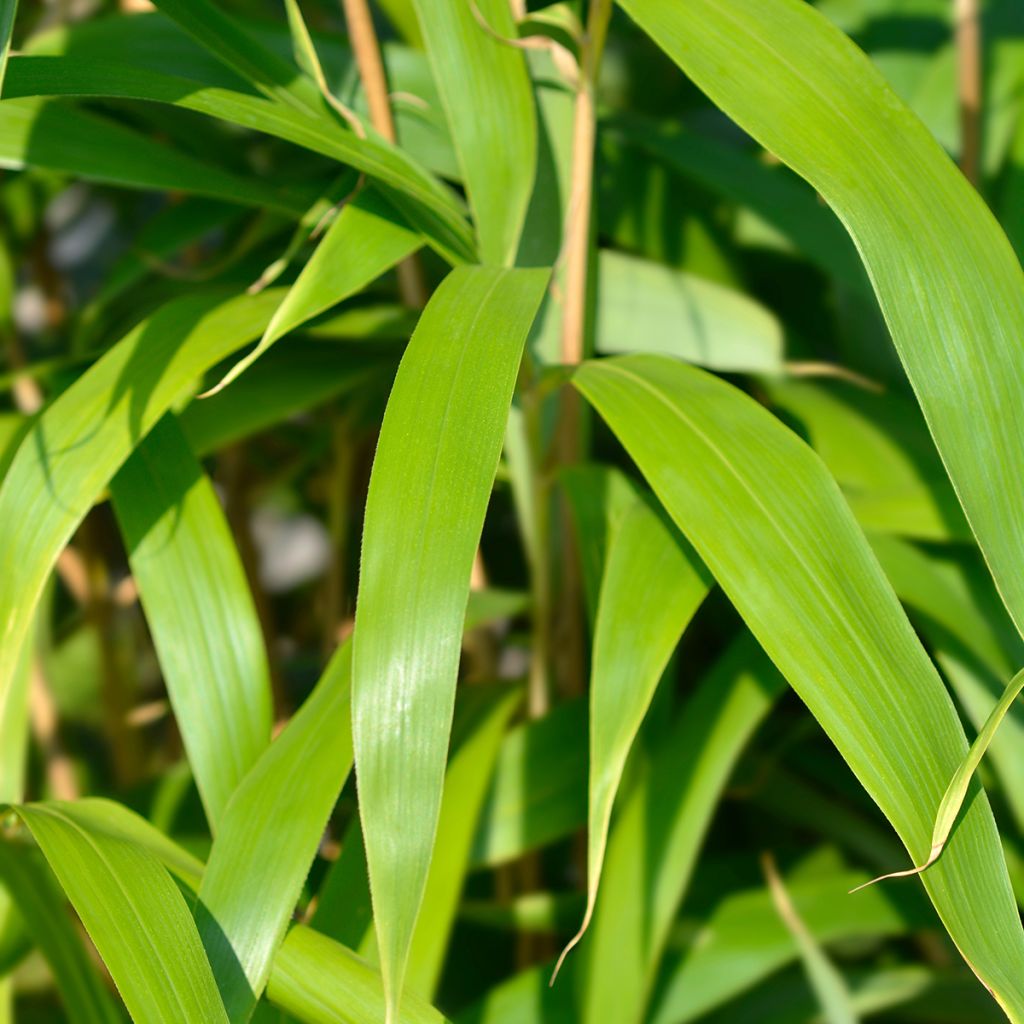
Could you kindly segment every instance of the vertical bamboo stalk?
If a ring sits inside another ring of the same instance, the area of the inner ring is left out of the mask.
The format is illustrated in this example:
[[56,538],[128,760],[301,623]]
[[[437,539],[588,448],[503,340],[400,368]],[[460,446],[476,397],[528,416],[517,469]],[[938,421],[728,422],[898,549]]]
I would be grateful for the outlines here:
[[960,167],[966,178],[977,187],[980,182],[982,130],[981,114],[982,108],[982,68],[981,33],[978,0],[954,0],[954,10],[961,145]]
[[[382,55],[367,0],[341,0],[351,43],[360,77],[368,102],[371,124],[389,142],[397,142]],[[412,255],[401,262],[396,269],[402,302],[413,308],[419,309],[426,305],[427,293],[421,266],[416,256]]]

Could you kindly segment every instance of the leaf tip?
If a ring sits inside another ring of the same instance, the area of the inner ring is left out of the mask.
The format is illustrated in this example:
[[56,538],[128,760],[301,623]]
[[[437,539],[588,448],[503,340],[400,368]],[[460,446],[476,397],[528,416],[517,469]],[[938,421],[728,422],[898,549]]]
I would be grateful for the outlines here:
[[848,891],[851,895],[884,880],[916,876],[921,874],[939,858],[945,846],[945,841],[934,843],[928,857],[924,863],[909,869],[891,872],[872,879],[859,885]]

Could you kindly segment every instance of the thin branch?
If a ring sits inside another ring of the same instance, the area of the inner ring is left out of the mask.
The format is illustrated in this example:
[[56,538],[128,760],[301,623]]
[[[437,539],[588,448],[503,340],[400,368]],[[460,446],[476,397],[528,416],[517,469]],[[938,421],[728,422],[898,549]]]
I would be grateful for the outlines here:
[[[397,139],[381,51],[368,5],[366,0],[342,0],[350,41],[369,108],[371,124],[387,141],[395,143]],[[401,262],[396,269],[400,294],[404,304],[416,309],[422,309],[427,300],[427,291],[420,262],[413,254]]]
[[954,8],[961,143],[960,167],[963,174],[976,187],[980,180],[982,117],[982,63],[980,17],[978,0],[954,0]]

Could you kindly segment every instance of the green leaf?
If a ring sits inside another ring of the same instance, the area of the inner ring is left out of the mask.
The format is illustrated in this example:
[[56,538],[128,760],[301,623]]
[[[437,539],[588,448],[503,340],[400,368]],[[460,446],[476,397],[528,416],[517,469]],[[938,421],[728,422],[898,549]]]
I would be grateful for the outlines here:
[[336,651],[313,693],[236,789],[227,807],[198,892],[197,916],[201,933],[231,1022],[245,1022],[251,1013],[271,971],[272,957],[281,943],[333,807],[352,765],[350,677],[351,649],[347,643]]
[[595,348],[601,354],[616,354],[639,351],[657,352],[724,372],[778,373],[782,370],[783,334],[781,325],[769,311],[744,294],[710,281],[660,264],[610,250],[600,250],[598,264],[598,291]]
[[106,964],[136,1024],[214,1024],[228,1021],[195,926],[183,897],[164,867],[146,850],[103,828],[103,820],[94,815],[91,801],[26,805],[15,810],[39,845]]
[[494,268],[459,268],[451,272],[432,297],[403,358],[384,419],[368,492],[353,657],[353,729],[360,788],[360,805],[390,1021],[395,1020],[410,945],[428,871],[442,793],[444,767],[471,567],[497,465],[512,393],[525,340],[547,283],[548,271],[504,271]]
[[926,860],[920,865],[907,870],[888,873],[861,885],[858,889],[886,879],[906,877],[921,874],[937,861],[943,852],[962,809],[974,774],[997,732],[999,726],[1024,687],[1024,669],[1011,678],[999,700],[993,708],[963,760],[954,772],[938,808],[932,832],[931,847]]
[[[31,98],[5,98],[0,104],[0,166],[15,169],[37,167],[124,187],[159,190],[179,190],[247,205],[281,210],[294,215],[301,211],[301,206],[255,180],[244,179],[157,142],[111,120],[60,102]],[[15,58],[10,62],[5,91],[7,97],[24,96],[20,71],[23,60],[48,60],[52,58]]]
[[[533,96],[524,54],[494,36],[514,39],[517,32],[507,0],[476,0],[475,8],[463,0],[414,0],[419,24],[445,111],[476,226],[483,261],[499,265],[509,265],[515,257],[533,186],[537,153],[537,131]],[[492,30],[488,31],[474,16],[474,8]]]
[[48,867],[39,858],[38,852],[26,847],[20,849],[13,843],[0,841],[0,874],[9,892],[15,896],[23,918],[35,944],[46,958],[54,975],[68,1019],[73,1024],[120,1024],[122,1018],[97,972],[72,924],[62,892]]
[[[453,744],[458,744],[447,768],[438,826],[438,839],[424,893],[422,907],[410,949],[407,983],[410,990],[430,997],[438,983],[464,882],[471,848],[483,803],[509,719],[521,704],[523,695],[521,688],[502,688],[494,694],[481,687],[467,688],[464,698],[471,704],[456,720],[459,727],[453,731]],[[463,735],[460,743],[456,731]]]
[[585,941],[583,1021],[595,1024],[605,1020],[642,1021],[671,926],[687,888],[712,817],[739,756],[781,692],[784,684],[746,633],[731,645],[682,707],[633,787],[623,795],[609,844],[603,881],[591,930]]
[[474,844],[472,862],[475,867],[494,866],[506,863],[529,851],[563,838],[585,824],[587,812],[587,708],[584,700],[576,699],[560,704],[544,717],[519,724],[506,735],[500,752]]
[[[298,927],[290,931],[276,957],[268,986],[268,999],[307,1024],[380,1024],[385,1014],[385,999],[380,974],[355,953],[310,929]],[[400,1024],[444,1024],[446,1018],[410,991],[403,1000]]]
[[[608,422],[770,656],[814,714],[867,791],[884,812],[917,863],[929,850],[932,820],[947,783],[966,752],[966,741],[951,702],[836,486],[814,454],[758,404],[729,385],[694,368],[660,358],[635,356],[584,365],[576,374],[575,383]],[[978,790],[940,863],[922,879],[946,927],[962,954],[1013,1020],[1024,1014],[1024,940],[988,802]],[[686,451],[686,475],[679,472],[680,453]]]
[[560,964],[585,933],[594,912],[613,806],[628,756],[666,666],[684,630],[706,596],[712,579],[692,549],[660,514],[641,497],[624,516],[612,538],[604,569],[597,615],[591,674],[588,841],[587,854],[587,903],[583,923],[558,960]]
[[775,866],[774,861],[769,855],[764,855],[763,864],[769,887],[777,912],[796,942],[807,977],[820,1005],[825,1024],[857,1024],[858,1016],[852,1004],[851,996],[841,975],[829,959],[799,915]]
[[[799,956],[795,940],[778,916],[768,889],[760,888],[729,893],[695,927],[681,950],[666,966],[660,995],[651,1017],[652,1024],[684,1024],[704,1018],[707,1013],[759,983]],[[864,873],[844,870],[806,878],[789,877],[786,888],[798,913],[819,943],[903,935],[933,925],[934,917],[912,889],[872,889],[861,894],[862,904],[848,897],[849,889],[864,879]]]
[[800,426],[844,492],[854,514],[865,529],[930,540],[971,539],[971,533],[918,410],[911,401],[897,394],[873,394],[849,384],[820,385],[807,382],[771,380],[765,384],[773,400],[798,420]]
[[417,234],[409,230],[387,202],[370,191],[363,191],[345,207],[331,225],[271,320],[257,346],[233,367],[209,393],[214,394],[235,379],[274,343],[297,326],[357,292],[419,248],[421,240]]
[[222,295],[192,295],[168,304],[133,329],[45,410],[23,441],[0,487],[0,629],[5,641],[0,647],[0,710],[11,696],[18,661],[45,583],[61,549],[127,457],[174,401],[186,396],[198,375],[262,332],[281,298],[281,292],[268,291],[256,297],[243,296],[225,300]]
[[185,748],[212,830],[217,831],[228,799],[270,741],[272,710],[269,669],[261,628],[246,576],[218,498],[173,417],[165,416],[143,441],[110,484],[113,502]]
[[702,90],[735,121],[815,187],[847,226],[866,266],[904,366],[972,528],[1018,629],[1024,630],[1024,496],[1019,488],[995,486],[994,481],[1024,478],[1024,405],[1018,399],[1019,382],[1024,376],[1024,276],[1009,243],[988,209],[917,118],[898,100],[864,54],[810,5],[798,0],[621,0],[623,6]]
[[17,0],[0,0],[0,96],[2,96],[6,69],[9,55],[14,24],[17,11]]
[[[18,57],[11,62],[6,91],[7,96],[87,96],[144,100],[175,105],[283,139],[356,168],[374,179],[397,209],[451,261],[460,262],[474,258],[475,246],[460,203],[452,191],[398,148],[373,134],[363,139],[323,118],[251,95],[112,61],[97,62],[68,57]],[[10,105],[0,102],[0,126],[9,118],[16,136],[0,150],[0,160],[11,147],[17,154],[27,147],[25,115],[16,116],[28,99]],[[48,155],[53,148],[59,150],[62,124],[47,125],[41,140],[32,135],[31,142]],[[89,158],[115,174],[119,165],[117,149],[105,154],[81,154],[76,146],[74,157],[80,162]],[[89,132],[71,127],[72,139],[87,139]],[[308,204],[299,202],[288,208],[299,217]]]
[[270,98],[286,106],[320,113],[326,109],[315,84],[294,65],[280,58],[247,32],[244,27],[210,0],[158,0],[156,8],[174,20],[202,46]]

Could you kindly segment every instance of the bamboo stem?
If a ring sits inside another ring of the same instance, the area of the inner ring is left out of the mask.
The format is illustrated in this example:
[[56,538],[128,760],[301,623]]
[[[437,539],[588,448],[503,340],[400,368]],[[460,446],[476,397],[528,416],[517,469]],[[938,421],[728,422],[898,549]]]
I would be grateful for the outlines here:
[[[386,76],[380,48],[367,0],[341,0],[350,40],[360,77],[368,102],[371,124],[388,142],[395,143],[397,139],[389,96]],[[420,262],[414,253],[399,263],[396,270],[400,295],[404,304],[416,309],[424,308],[428,296]]]
[[963,174],[976,187],[980,182],[982,129],[981,117],[982,103],[982,70],[981,33],[978,0],[954,0],[954,9],[961,144],[960,168]]

